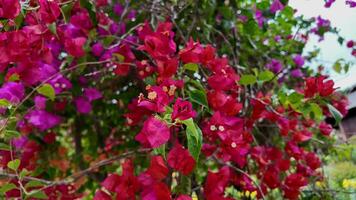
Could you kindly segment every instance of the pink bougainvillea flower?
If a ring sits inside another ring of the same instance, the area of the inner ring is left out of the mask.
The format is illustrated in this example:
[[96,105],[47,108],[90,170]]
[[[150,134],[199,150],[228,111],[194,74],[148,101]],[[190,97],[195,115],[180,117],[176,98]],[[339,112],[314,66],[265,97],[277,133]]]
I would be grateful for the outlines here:
[[92,108],[92,106],[90,102],[87,98],[83,97],[77,97],[74,99],[74,103],[78,112],[83,114],[87,114],[91,112]]
[[0,89],[0,99],[4,99],[8,101],[13,104],[18,104],[24,97],[25,90],[23,84],[15,82],[6,82]]
[[35,104],[35,108],[38,110],[44,110],[46,108],[46,104],[47,98],[46,98],[42,96],[35,96],[34,99]]
[[297,142],[302,142],[310,140],[312,136],[312,132],[311,132],[307,130],[304,130],[300,131],[295,132],[294,136],[293,134],[293,140]]
[[283,188],[284,194],[287,199],[294,200],[298,199],[299,194],[300,192],[300,188],[306,185],[307,185],[307,180],[303,175],[296,173],[292,174],[291,174],[285,179]]
[[318,169],[321,165],[321,162],[319,158],[315,153],[311,152],[310,152],[305,155],[305,161],[308,166],[313,170],[314,170]]
[[143,191],[141,192],[141,196],[142,200],[171,200],[171,194],[170,190],[167,185],[161,182],[157,182],[159,183],[154,183],[154,184],[148,187],[145,187]]
[[39,15],[42,21],[49,24],[53,22],[59,17],[61,13],[60,8],[57,1],[53,0],[52,1],[44,0],[39,0],[39,3],[40,7],[38,11],[39,13]]
[[169,78],[175,74],[178,68],[178,59],[174,58],[170,58],[168,59],[164,59],[156,60],[157,64],[157,69],[159,76],[163,79]]
[[245,166],[246,164],[246,157],[250,150],[250,148],[249,141],[245,140],[242,135],[238,136],[237,131],[235,134],[234,131],[229,130],[226,134],[220,134],[220,139],[224,140],[223,141],[221,145],[221,151],[219,155],[224,161],[228,161],[230,160],[237,164],[241,168]]
[[206,181],[204,185],[204,194],[207,200],[222,199],[220,198],[224,196],[225,189],[228,185],[230,181],[231,175],[230,169],[226,166],[221,168],[218,172],[214,173],[210,171],[208,173]]
[[178,200],[192,200],[192,198],[190,196],[186,195],[180,195],[175,199]]
[[223,91],[219,90],[210,90],[207,95],[208,99],[209,106],[210,106],[215,110],[219,110],[224,106],[228,99],[228,95]]
[[55,94],[59,94],[63,92],[64,91],[68,90],[72,88],[72,84],[69,79],[60,74],[56,76],[49,81],[49,84],[51,84],[55,91]]
[[84,91],[83,95],[91,102],[92,101],[102,98],[102,96],[101,92],[94,88],[85,88]]
[[312,97],[316,94],[318,94],[323,97],[329,96],[330,95],[335,91],[334,84],[333,80],[326,80],[326,77],[322,76],[318,77],[311,77],[306,79],[306,87],[304,93],[306,97]]
[[152,111],[146,109],[138,106],[139,101],[138,100],[137,98],[134,98],[132,102],[128,104],[129,113],[128,113],[124,115],[126,118],[127,123],[125,123],[129,126],[133,126],[138,124],[145,116],[153,114],[152,113]]
[[262,11],[261,11],[257,9],[256,8],[255,16],[256,22],[257,20],[258,25],[260,28],[264,26],[263,25],[266,20],[264,16],[263,15]]
[[185,101],[180,98],[178,98],[173,106],[173,111],[171,116],[172,120],[178,119],[183,121],[184,120],[191,118],[193,118],[196,116],[196,112],[193,110],[192,105],[189,101]]
[[15,148],[20,149],[22,149],[25,144],[27,143],[28,139],[28,137],[26,136],[20,136],[22,137],[12,139],[12,141],[11,141]]
[[142,28],[141,26],[138,30],[139,37],[143,40],[144,44],[139,47],[140,48],[137,49],[146,51],[149,54],[155,59],[161,59],[170,58],[172,54],[176,52],[176,45],[173,39],[174,34],[171,30],[172,28],[172,24],[168,22],[164,22],[166,23],[159,23],[156,32],[152,32],[152,30],[148,27],[148,23],[146,23]]
[[333,129],[331,125],[323,121],[323,123],[322,121],[319,125],[320,132],[324,135],[327,136],[329,136]]
[[182,80],[164,79],[159,85],[162,89],[168,96],[170,101],[174,100],[174,99],[177,89],[179,89],[183,88],[184,84],[183,80]]
[[169,171],[162,156],[155,156],[151,158],[150,167],[147,169],[147,173],[154,179],[158,181],[163,179],[167,176]]
[[209,137],[215,138],[219,137],[222,141],[226,140],[228,140],[231,142],[230,140],[241,140],[243,129],[243,120],[235,116],[228,116],[221,112],[218,111],[213,114],[213,116],[204,124],[203,129],[203,134]]
[[92,47],[92,51],[93,55],[98,56],[96,57],[100,57],[104,51],[104,48],[102,44],[98,42],[99,43],[95,43]]
[[85,51],[84,51],[83,47],[86,42],[87,39],[83,37],[80,37],[76,38],[72,38],[66,39],[65,44],[65,48],[67,52],[71,55],[75,57],[80,57],[85,55]]
[[356,43],[352,40],[350,40],[348,41],[346,46],[349,48],[352,48]]
[[330,20],[322,18],[323,17],[319,16],[317,18],[317,27],[320,28],[326,28],[330,26]]
[[300,70],[302,69],[296,69],[292,70],[290,74],[291,74],[292,77],[296,78],[300,78],[304,77],[304,75],[302,71]]
[[100,190],[96,192],[94,197],[93,200],[112,200],[111,196],[105,192],[101,190]]
[[53,127],[61,123],[61,118],[58,116],[54,114],[48,112],[44,110],[33,110],[26,114],[25,119],[32,125],[37,128],[41,131],[44,131]]
[[99,7],[105,6],[108,5],[108,0],[97,0],[96,2],[96,6]]
[[264,173],[262,179],[263,183],[265,183],[270,189],[274,189],[280,186],[281,183],[279,173],[280,175],[280,173],[279,169],[274,166],[270,165]]
[[226,67],[225,69],[221,69],[220,72],[217,73],[213,75],[208,78],[208,83],[211,88],[217,90],[224,90],[224,91],[228,90],[232,90],[233,88],[237,88],[237,86],[236,82],[239,81],[239,77],[240,78],[231,67]]
[[199,42],[194,42],[192,38],[191,37],[188,43],[187,43],[185,48],[179,51],[179,56],[183,63],[200,63],[200,55],[201,55],[203,51],[203,47],[201,46]]
[[56,133],[52,132],[47,133],[43,138],[43,141],[47,144],[53,144],[56,140]]
[[117,193],[117,199],[120,200],[135,199],[136,193],[139,189],[139,183],[136,176],[134,174],[134,168],[133,164],[131,160],[126,160],[122,165],[122,175],[120,176],[116,174],[113,174],[107,177],[101,184],[101,185],[109,191]]
[[124,7],[124,6],[119,3],[116,3],[113,8],[113,12],[118,16],[121,16],[125,8]]
[[187,175],[191,173],[194,168],[196,163],[194,159],[186,148],[185,150],[184,148],[181,144],[177,143],[173,147],[168,154],[167,159],[169,166],[174,169],[180,172],[185,175]]
[[330,6],[337,0],[327,0],[324,5],[324,7],[328,8],[332,7]]
[[278,11],[283,9],[284,7],[284,5],[279,1],[281,0],[274,0],[271,5],[270,8],[270,12],[272,13],[276,13]]
[[347,6],[348,4],[351,8],[355,8],[356,6],[356,1],[351,0],[347,0],[346,3]]
[[288,155],[295,158],[297,160],[302,159],[304,153],[303,149],[298,146],[294,141],[288,141],[285,147],[285,150]]
[[272,71],[272,72],[277,73],[281,71],[283,67],[281,62],[279,60],[275,59],[271,59],[269,63],[267,63],[266,68],[267,68]]
[[111,192],[115,192],[115,189],[118,184],[119,184],[120,180],[120,176],[117,174],[109,174],[101,184],[101,186],[102,186],[107,190]]
[[149,64],[148,60],[144,60],[140,61],[137,61],[136,64],[137,70],[137,74],[139,77],[139,78],[143,79],[155,72],[155,68]]
[[[170,91],[165,92],[165,88],[164,87],[154,86],[150,86],[146,88],[147,90],[147,99],[142,96],[144,95],[141,95],[138,101],[138,106],[154,112],[163,112],[165,111],[165,107],[169,104],[170,100],[170,99],[167,93]],[[167,90],[169,89],[167,88],[166,88]]]
[[90,113],[92,109],[92,104],[91,106],[92,101],[102,98],[102,96],[101,92],[94,88],[84,88],[83,96],[76,97],[74,100],[74,103],[79,113],[86,114]]
[[88,12],[86,9],[81,9],[81,10],[77,12],[73,15],[71,16],[70,21],[71,24],[85,32],[89,32],[93,27],[93,25]]
[[165,143],[169,140],[170,136],[170,132],[169,128],[165,122],[159,120],[152,116],[145,121],[143,127],[141,131],[138,135],[136,135],[135,139],[140,142],[143,147],[154,148],[156,148]]
[[303,66],[305,61],[304,62],[304,58],[300,55],[298,55],[300,54],[296,55],[293,57],[293,61],[297,67],[302,67]]
[[21,9],[20,2],[17,0],[0,0],[0,18],[14,19],[20,12],[20,7]]

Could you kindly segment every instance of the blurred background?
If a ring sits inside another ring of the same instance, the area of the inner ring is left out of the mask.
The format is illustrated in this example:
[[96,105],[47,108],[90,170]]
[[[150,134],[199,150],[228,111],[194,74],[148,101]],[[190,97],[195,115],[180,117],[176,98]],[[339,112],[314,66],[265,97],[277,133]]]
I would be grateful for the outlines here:
[[[330,163],[324,170],[328,176],[328,183],[331,188],[342,190],[346,189],[350,193],[340,193],[336,195],[338,199],[356,199],[355,190],[356,192],[356,59],[352,54],[350,48],[347,48],[346,43],[351,40],[356,40],[356,11],[346,5],[344,0],[336,0],[334,4],[329,8],[325,8],[322,0],[290,0],[290,5],[296,9],[298,16],[303,15],[306,17],[315,17],[320,16],[330,21],[332,27],[337,27],[340,35],[345,39],[342,45],[338,42],[338,35],[326,33],[324,41],[319,41],[318,37],[314,35],[310,36],[304,55],[319,48],[320,52],[316,63],[308,63],[312,66],[316,68],[321,64],[325,67],[325,69],[333,80],[340,91],[346,93],[349,101],[348,114],[336,128],[335,134],[337,142],[335,147],[335,154],[327,157]],[[335,62],[339,59],[343,59],[343,62],[351,64],[348,73],[343,72],[339,73],[335,69]],[[325,183],[320,182],[318,187],[323,188]]]
[[[297,15],[303,15],[308,18],[320,16],[323,18],[330,20],[332,27],[337,27],[339,31],[339,34],[345,38],[343,45],[339,44],[337,35],[333,34],[327,33],[324,40],[319,42],[319,37],[312,35],[310,37],[306,49],[306,53],[320,47],[320,53],[318,57],[318,64],[322,63],[326,69],[330,74],[332,79],[336,82],[336,86],[342,89],[348,89],[356,84],[356,63],[350,66],[350,69],[348,73],[338,74],[332,68],[335,61],[339,59],[343,59],[347,62],[354,62],[356,61],[355,57],[351,55],[351,50],[346,47],[346,42],[350,40],[356,40],[356,11],[345,4],[345,0],[336,0],[330,8],[324,8],[324,0],[290,0],[290,5],[296,9],[297,9]],[[311,63],[314,64],[317,68],[317,63]]]

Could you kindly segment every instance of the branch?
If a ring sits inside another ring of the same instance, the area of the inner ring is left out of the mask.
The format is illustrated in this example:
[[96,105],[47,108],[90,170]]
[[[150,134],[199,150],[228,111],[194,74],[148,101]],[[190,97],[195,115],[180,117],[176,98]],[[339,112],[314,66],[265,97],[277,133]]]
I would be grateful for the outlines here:
[[[112,157],[107,159],[102,160],[98,162],[86,169],[73,174],[61,180],[57,181],[52,181],[33,177],[27,176],[23,177],[22,180],[29,181],[38,181],[48,186],[45,187],[40,189],[44,189],[53,186],[72,183],[79,179],[88,174],[92,171],[103,166],[113,163],[115,161],[123,159],[132,155],[136,153],[139,153],[148,151],[151,149],[141,149],[139,150],[131,151],[118,155]],[[10,173],[7,173],[2,170],[0,172],[0,180],[2,176],[3,177],[10,178],[15,179],[13,178],[18,178],[18,175]]]
[[254,184],[257,188],[261,194],[261,198],[265,200],[265,195],[264,197],[263,191],[260,186],[249,174],[242,170],[236,167],[228,162],[226,162],[226,163],[222,161],[215,156],[214,157],[214,158],[219,164],[227,166],[233,169],[238,172],[243,174],[249,178],[250,179],[251,179]]

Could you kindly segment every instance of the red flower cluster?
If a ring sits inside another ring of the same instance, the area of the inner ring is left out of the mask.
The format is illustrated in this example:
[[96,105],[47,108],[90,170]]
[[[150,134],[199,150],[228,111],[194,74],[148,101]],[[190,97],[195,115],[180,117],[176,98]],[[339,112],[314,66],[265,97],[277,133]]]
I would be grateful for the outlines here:
[[[150,162],[150,166],[143,172],[137,176],[134,175],[134,170],[132,161],[130,160],[125,161],[122,166],[122,175],[111,174],[100,184],[106,189],[97,191],[93,200],[110,200],[111,197],[110,193],[116,193],[119,200],[136,199],[137,193],[140,193],[141,198],[145,200],[171,200],[171,192],[169,187],[163,181],[168,178],[169,170],[165,161],[162,156],[153,156]],[[168,155],[168,165],[174,169],[176,169],[186,175],[190,173],[195,165],[190,165],[195,161],[189,154],[180,144],[176,144],[176,146],[172,149]],[[186,195],[182,195],[176,199],[185,199],[191,200],[191,197],[183,197]]]
[[330,95],[335,91],[334,86],[334,82],[331,80],[327,80],[326,82],[326,77],[322,76],[318,77],[315,77],[307,78],[306,83],[306,87],[304,93],[306,98],[307,97],[314,97],[314,95],[319,95],[323,97],[326,97]]

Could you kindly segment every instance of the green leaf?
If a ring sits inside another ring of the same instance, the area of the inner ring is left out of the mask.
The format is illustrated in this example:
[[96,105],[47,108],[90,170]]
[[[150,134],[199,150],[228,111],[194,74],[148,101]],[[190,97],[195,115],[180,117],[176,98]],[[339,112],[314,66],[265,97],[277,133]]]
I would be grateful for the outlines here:
[[343,45],[343,42],[346,40],[344,38],[339,36],[337,40],[340,45]]
[[47,84],[42,85],[41,87],[37,89],[38,93],[39,93],[47,97],[52,100],[54,100],[55,96],[55,91],[53,87],[49,84],[45,83]]
[[299,109],[299,110],[303,115],[304,118],[309,118],[311,110],[311,108],[309,104],[303,104]]
[[5,137],[9,139],[20,137],[22,135],[20,133],[14,130],[5,130]]
[[17,170],[20,165],[20,160],[18,159],[14,159],[16,160],[12,160],[7,163],[7,167],[15,171]]
[[68,22],[70,19],[71,13],[74,3],[69,3],[64,5],[61,7],[61,9],[63,14],[66,22]]
[[200,129],[194,122],[192,118],[190,118],[181,122],[186,125],[186,133],[188,144],[188,149],[189,151],[196,161],[198,161],[202,145],[202,133]]
[[188,63],[186,64],[182,67],[186,70],[189,70],[195,72],[197,72],[199,68],[199,65],[195,63]]
[[274,74],[274,73],[268,70],[261,72],[258,76],[258,80],[263,81],[269,81],[273,79],[275,75]]
[[42,191],[36,191],[36,192],[29,195],[28,198],[45,199],[48,199],[48,196]]
[[0,193],[3,194],[4,194],[9,191],[13,189],[17,188],[15,184],[11,183],[7,183],[3,185],[2,185],[0,189]]
[[125,58],[124,56],[118,53],[114,53],[113,55],[116,60],[120,62],[123,62]]
[[10,150],[10,146],[8,144],[0,143],[0,150],[4,150],[9,151]]
[[44,185],[42,182],[34,180],[29,181],[27,184],[26,182],[25,188],[27,189],[33,187],[39,187]]
[[47,25],[48,29],[55,35],[57,35],[57,31],[56,24],[55,22],[52,23]]
[[336,62],[333,67],[334,71],[338,72],[336,73],[341,73],[342,67],[340,62]]
[[347,63],[346,65],[345,63],[344,70],[346,74],[349,70],[351,63]]
[[331,104],[327,104],[327,106],[330,112],[334,118],[336,122],[336,124],[340,123],[340,121],[341,121],[343,117],[341,113],[332,105]]
[[11,104],[8,100],[4,99],[0,99],[0,107],[7,107],[11,105]]
[[19,15],[14,19],[15,25],[16,23],[16,28],[19,29],[20,28],[22,24],[24,19],[24,15]]
[[323,118],[323,114],[322,110],[318,104],[314,103],[310,103],[311,111],[311,115],[312,115],[311,117],[318,121],[319,121]]
[[166,159],[166,153],[165,148],[166,150],[166,145],[165,144],[161,145],[161,146],[154,149],[153,148],[153,153],[156,155],[162,155],[164,159],[165,157]]
[[[103,45],[107,47],[108,46],[115,40],[115,37],[113,36],[109,36],[111,35],[107,36],[103,39]],[[114,55],[117,54],[119,53],[114,53]],[[121,55],[123,57],[120,53],[119,55]]]
[[288,99],[288,97],[286,93],[282,91],[279,91],[278,94],[278,98],[281,104],[285,107],[287,107]]
[[18,74],[16,73],[15,73],[11,75],[8,80],[14,82],[12,81],[16,81],[20,80],[20,78]]
[[257,80],[255,76],[254,75],[250,75],[249,74],[245,75],[241,75],[243,76],[241,77],[239,83],[242,85],[248,85],[256,83]]
[[204,91],[200,90],[194,90],[189,92],[190,100],[200,105],[204,106],[208,108],[208,103],[206,95]]
[[297,104],[301,103],[303,98],[304,98],[304,95],[301,94],[296,92],[294,92],[288,96],[288,101],[292,104]]
[[26,176],[30,174],[30,170],[29,172],[25,167],[24,170],[23,168],[19,174],[19,178],[21,179]]

